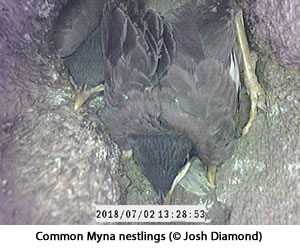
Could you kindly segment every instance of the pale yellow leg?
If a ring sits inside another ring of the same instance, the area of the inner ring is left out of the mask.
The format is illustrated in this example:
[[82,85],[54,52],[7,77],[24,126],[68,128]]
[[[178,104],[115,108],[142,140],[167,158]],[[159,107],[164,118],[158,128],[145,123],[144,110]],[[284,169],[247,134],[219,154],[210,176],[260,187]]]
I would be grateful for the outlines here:
[[92,94],[93,93],[100,92],[104,91],[105,88],[104,83],[102,83],[97,86],[91,89]]
[[99,84],[99,85],[91,89],[86,89],[86,86],[85,86],[78,91],[75,97],[74,104],[74,111],[76,111],[82,107],[85,102],[89,99],[91,95],[95,93],[104,91],[104,84]]
[[257,113],[257,108],[265,109],[265,95],[264,91],[260,85],[258,81],[257,77],[255,73],[255,69],[257,60],[257,56],[254,52],[250,54],[247,40],[245,32],[243,17],[243,12],[239,11],[235,18],[235,26],[239,47],[242,55],[242,59],[244,67],[244,83],[248,91],[249,97],[250,95],[251,106],[249,120],[243,130],[243,135],[247,135],[249,132],[256,117]]
[[210,185],[213,189],[216,185],[216,171],[217,167],[215,165],[213,166],[208,166],[207,171],[208,180],[210,184]]
[[172,200],[172,198],[175,188],[177,185],[187,173],[190,167],[190,162],[188,162],[179,173],[174,180],[171,188],[167,196],[164,200],[163,205],[170,205]]
[[131,150],[124,150],[122,151],[121,162],[124,166],[125,165],[131,160],[133,153],[134,152],[130,149]]

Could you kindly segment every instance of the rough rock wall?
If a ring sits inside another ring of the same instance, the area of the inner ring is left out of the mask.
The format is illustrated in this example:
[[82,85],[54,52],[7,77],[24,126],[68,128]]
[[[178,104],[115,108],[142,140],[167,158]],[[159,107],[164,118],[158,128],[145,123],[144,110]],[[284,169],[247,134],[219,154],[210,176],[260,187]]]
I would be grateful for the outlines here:
[[248,26],[254,42],[266,53],[274,53],[279,62],[283,65],[296,65],[300,66],[300,1],[296,0],[287,0],[283,1],[273,0],[263,0],[255,1],[247,0],[245,1],[237,1],[244,7],[244,11]]
[[51,27],[52,20],[57,12],[53,10],[60,7],[59,1],[9,1],[4,0],[0,2],[0,24],[1,29],[0,34],[0,62],[1,68],[0,89],[1,121],[14,119],[16,115],[22,113],[29,105],[33,103],[36,97],[43,93],[46,86],[52,84],[49,80],[54,74],[53,67],[47,65],[47,56],[43,57],[41,53],[49,54],[47,49],[46,36]]
[[267,95],[268,109],[266,113],[260,113],[256,122],[252,130],[248,136],[240,139],[239,143],[233,158],[225,164],[219,173],[217,194],[218,200],[225,203],[231,209],[230,224],[300,224],[300,166],[299,157],[300,153],[299,142],[300,129],[299,102],[300,90],[299,86],[300,78],[299,70],[295,67],[283,68],[276,62],[268,59],[259,65],[262,71],[263,82]]
[[73,92],[63,75],[59,60],[54,57],[48,42],[48,37],[53,21],[61,6],[62,1],[39,0],[33,1],[18,1],[2,0],[0,4],[0,58],[1,62],[0,73],[0,180],[0,223],[17,224],[63,224],[94,223],[94,204],[117,204],[119,195],[119,187],[114,175],[116,171],[119,155],[118,150],[103,133],[96,132],[100,127],[99,120],[94,118],[95,107],[85,111],[84,115],[74,112],[72,108],[72,98]]

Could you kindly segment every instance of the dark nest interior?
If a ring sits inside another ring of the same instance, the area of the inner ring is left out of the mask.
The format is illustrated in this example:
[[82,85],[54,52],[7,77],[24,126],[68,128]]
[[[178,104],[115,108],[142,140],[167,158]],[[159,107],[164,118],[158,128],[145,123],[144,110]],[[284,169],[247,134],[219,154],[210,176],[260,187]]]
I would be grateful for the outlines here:
[[[103,95],[99,92],[78,113],[73,110],[74,91],[69,83],[69,78],[61,60],[53,49],[49,38],[55,21],[61,8],[67,1],[49,0],[22,1],[0,0],[0,215],[0,224],[95,224],[95,206],[103,204],[111,205],[124,204],[154,204],[156,195],[148,182],[142,175],[139,169],[132,161],[122,159],[119,148],[110,139],[101,122],[101,115],[104,105]],[[217,200],[211,198],[208,190],[190,193],[189,183],[184,183],[176,189],[173,204],[202,204],[207,210],[209,218],[207,224],[300,224],[300,177],[299,150],[300,70],[300,24],[299,17],[300,5],[297,0],[279,1],[274,0],[248,1],[241,1],[243,9],[251,48],[258,53],[257,75],[267,95],[267,112],[260,111],[252,129],[248,136],[240,138],[234,154],[220,169],[217,174]]]

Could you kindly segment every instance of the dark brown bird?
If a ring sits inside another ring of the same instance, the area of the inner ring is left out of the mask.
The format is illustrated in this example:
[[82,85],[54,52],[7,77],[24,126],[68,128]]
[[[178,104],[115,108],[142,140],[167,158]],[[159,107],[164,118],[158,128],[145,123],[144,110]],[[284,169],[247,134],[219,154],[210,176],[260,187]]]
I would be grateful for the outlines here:
[[78,110],[93,93],[103,90],[104,71],[100,32],[100,25],[102,18],[103,7],[106,1],[107,0],[91,0],[87,1],[75,0],[71,0],[63,7],[55,24],[53,37],[55,47],[59,56],[64,57],[64,64],[68,70],[73,79],[74,88],[76,92],[74,104],[74,110]]
[[[175,186],[186,171],[185,165],[192,156],[198,156],[207,167],[209,183],[214,187],[216,168],[232,155],[234,149],[240,84],[239,73],[240,56],[236,44],[233,22],[236,10],[230,1],[176,1],[167,0],[163,1],[127,1],[120,3],[113,1],[106,6],[104,11],[101,31],[105,73],[105,89],[106,111],[103,117],[104,122],[113,139],[123,148],[130,147],[133,151],[133,157],[160,197],[169,203]],[[169,7],[163,10],[156,8],[158,3]]]

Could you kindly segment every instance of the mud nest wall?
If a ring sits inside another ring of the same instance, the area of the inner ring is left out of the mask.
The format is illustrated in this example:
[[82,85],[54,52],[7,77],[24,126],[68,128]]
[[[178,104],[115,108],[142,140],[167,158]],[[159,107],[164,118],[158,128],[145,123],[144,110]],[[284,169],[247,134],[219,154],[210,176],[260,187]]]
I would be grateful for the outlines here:
[[[154,195],[150,187],[146,192],[126,188],[132,181],[123,181],[120,173],[127,172],[120,164],[120,152],[105,132],[99,118],[103,105],[102,95],[97,96],[79,113],[75,113],[72,108],[73,93],[60,60],[56,56],[49,42],[49,35],[55,19],[64,1],[52,0],[18,1],[1,0],[0,6],[0,224],[81,224],[94,223],[94,212],[95,204],[140,204],[151,203]],[[250,134],[246,137],[240,139],[234,155],[219,171],[217,177],[217,193],[218,203],[214,206],[206,205],[214,208],[211,223],[250,224],[300,224],[300,212],[299,119],[300,74],[298,57],[294,55],[298,47],[299,36],[293,27],[290,34],[276,37],[267,32],[267,28],[276,25],[287,25],[287,20],[281,12],[282,22],[268,21],[268,14],[262,14],[263,6],[270,1],[259,1],[262,5],[250,4],[246,1],[242,2],[246,15],[246,22],[253,47],[260,53],[257,73],[267,95],[268,111],[260,113]],[[175,194],[174,203],[179,204],[192,204],[205,203],[206,198],[193,195],[179,187]],[[278,37],[288,38],[293,37],[286,47],[281,47]],[[297,16],[294,12],[300,8],[296,8],[288,17]],[[264,35],[258,30],[262,27],[265,31]],[[295,3],[291,0],[288,4]]]

